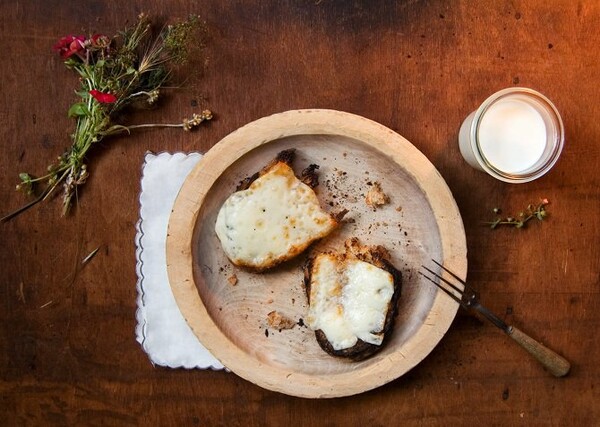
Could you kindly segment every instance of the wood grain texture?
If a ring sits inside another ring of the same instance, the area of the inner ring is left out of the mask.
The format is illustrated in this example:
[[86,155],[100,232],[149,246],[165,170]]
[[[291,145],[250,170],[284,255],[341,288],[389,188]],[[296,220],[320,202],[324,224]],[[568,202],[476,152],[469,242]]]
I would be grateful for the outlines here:
[[[196,2],[147,0],[115,4],[103,1],[69,2],[50,1],[7,1],[0,3],[0,38],[4,50],[0,68],[0,206],[4,213],[27,201],[13,190],[19,171],[40,172],[68,145],[73,124],[66,116],[77,80],[49,49],[58,38],[68,33],[114,32],[142,11],[173,19],[200,12],[212,27],[207,67],[191,87],[171,92],[159,109],[130,116],[129,122],[177,121],[206,106],[216,112],[215,120],[193,135],[172,131],[144,132],[105,141],[93,154],[89,164],[92,176],[80,194],[79,209],[68,219],[59,219],[60,203],[57,199],[1,226],[0,413],[5,425],[328,425],[366,423],[385,426],[398,419],[408,426],[486,425],[594,425],[599,418],[600,345],[594,330],[600,323],[600,186],[600,88],[596,79],[600,72],[600,5],[590,1],[411,1],[349,2],[340,0]],[[137,220],[140,169],[145,151],[204,151],[242,125],[273,113],[299,108],[327,108],[351,112],[379,122],[406,137],[436,166],[452,191],[465,223],[469,256],[468,280],[481,292],[481,302],[573,362],[568,377],[553,378],[499,330],[475,317],[460,314],[442,341],[424,361],[399,380],[358,396],[323,401],[305,400],[267,391],[227,372],[169,370],[153,367],[134,339],[135,286],[134,225]],[[465,165],[458,150],[457,135],[462,119],[494,91],[514,85],[535,88],[549,97],[561,112],[566,131],[566,147],[554,169],[538,181],[516,186],[502,183]],[[522,230],[491,230],[482,225],[497,205],[512,214],[543,197],[550,199],[549,219]],[[102,250],[72,281],[75,263],[101,244]]]

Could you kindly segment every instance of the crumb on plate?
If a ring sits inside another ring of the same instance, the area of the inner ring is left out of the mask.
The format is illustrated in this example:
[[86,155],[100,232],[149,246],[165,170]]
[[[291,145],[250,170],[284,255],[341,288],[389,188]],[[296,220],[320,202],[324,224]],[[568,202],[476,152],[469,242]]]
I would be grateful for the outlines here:
[[387,204],[390,200],[388,196],[384,193],[379,182],[375,182],[371,188],[368,192],[365,199],[367,205],[375,209],[380,206]]
[[295,326],[297,322],[283,315],[276,311],[271,311],[267,316],[268,323],[272,328],[280,330],[287,329],[291,329]]

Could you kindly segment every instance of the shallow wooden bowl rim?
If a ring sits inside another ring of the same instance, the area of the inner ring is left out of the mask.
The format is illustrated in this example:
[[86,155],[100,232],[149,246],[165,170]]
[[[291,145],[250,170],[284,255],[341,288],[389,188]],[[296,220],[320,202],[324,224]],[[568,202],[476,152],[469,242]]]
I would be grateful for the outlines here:
[[332,375],[313,375],[266,364],[241,349],[224,334],[208,313],[194,281],[193,252],[193,237],[199,212],[212,185],[237,159],[260,146],[285,137],[300,135],[339,135],[357,140],[372,147],[387,156],[409,173],[426,196],[438,224],[443,264],[464,279],[467,270],[466,243],[463,224],[453,196],[441,175],[422,153],[402,136],[378,123],[357,115],[333,110],[312,109],[288,111],[265,117],[250,123],[229,134],[208,151],[186,179],[178,195],[170,217],[166,244],[168,277],[177,304],[187,322],[202,344],[229,369],[238,375],[264,388],[291,395],[312,398],[335,397],[357,394],[380,386],[401,376],[426,357],[446,333],[459,306],[440,292],[436,293],[430,313],[414,336],[402,346],[402,351],[393,352],[373,366]]

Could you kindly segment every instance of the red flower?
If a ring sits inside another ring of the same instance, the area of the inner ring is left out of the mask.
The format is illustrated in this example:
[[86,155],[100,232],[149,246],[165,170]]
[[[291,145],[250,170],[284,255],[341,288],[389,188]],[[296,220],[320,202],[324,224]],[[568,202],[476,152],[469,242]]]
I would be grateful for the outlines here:
[[77,36],[69,35],[62,38],[53,46],[53,50],[57,51],[63,59],[67,59],[73,55],[81,52],[84,50],[85,36],[81,35]]
[[109,103],[107,104],[113,103],[117,101],[117,97],[114,95],[110,93],[105,93],[94,89],[89,91],[89,92],[98,102],[103,103]]

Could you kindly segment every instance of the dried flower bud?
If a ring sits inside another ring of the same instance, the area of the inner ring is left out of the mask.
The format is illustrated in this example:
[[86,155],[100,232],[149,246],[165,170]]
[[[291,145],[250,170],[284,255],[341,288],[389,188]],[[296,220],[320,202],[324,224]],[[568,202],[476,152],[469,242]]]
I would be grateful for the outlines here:
[[192,125],[192,121],[188,119],[184,119],[183,122],[183,130],[185,131],[189,131],[191,130],[193,126]]
[[541,221],[542,220],[546,217],[547,217],[547,213],[544,209],[540,209],[540,210],[536,212],[536,215],[537,219]]
[[111,41],[109,37],[105,35],[101,34],[95,34],[87,41],[93,47],[99,48],[101,49],[109,47]]
[[199,126],[203,121],[210,120],[213,118],[211,110],[204,110],[201,115],[194,113],[191,119],[184,119],[182,127],[183,127],[184,131],[189,131],[195,127]]
[[158,99],[160,91],[157,89],[155,89],[148,93],[148,96],[147,101],[149,105],[153,105]]

